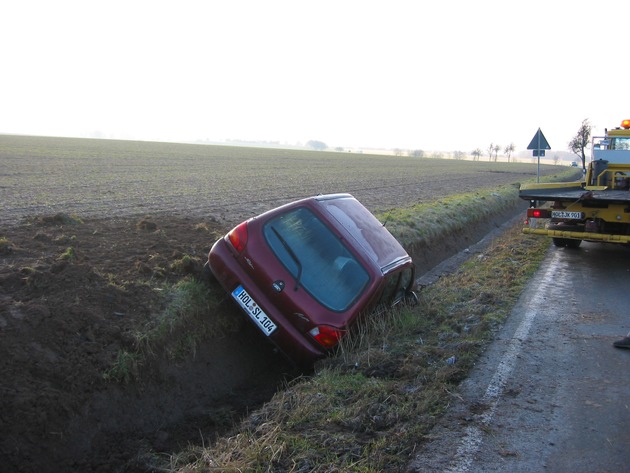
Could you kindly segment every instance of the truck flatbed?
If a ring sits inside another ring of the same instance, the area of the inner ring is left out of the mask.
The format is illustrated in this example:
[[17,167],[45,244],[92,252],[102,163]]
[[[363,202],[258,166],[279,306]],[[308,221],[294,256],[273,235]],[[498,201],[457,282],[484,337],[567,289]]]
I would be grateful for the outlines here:
[[582,187],[571,186],[569,187],[543,188],[520,189],[519,194],[520,198],[526,200],[559,201],[594,201],[611,204],[630,204],[630,191],[626,190],[617,190]]

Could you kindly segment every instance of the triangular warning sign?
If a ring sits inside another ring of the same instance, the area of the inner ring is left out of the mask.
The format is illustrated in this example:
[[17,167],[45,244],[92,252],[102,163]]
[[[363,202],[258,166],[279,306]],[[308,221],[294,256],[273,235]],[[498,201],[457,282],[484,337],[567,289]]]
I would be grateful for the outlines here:
[[544,149],[551,150],[550,146],[543,134],[540,127],[530,143],[527,148],[529,150],[546,150]]

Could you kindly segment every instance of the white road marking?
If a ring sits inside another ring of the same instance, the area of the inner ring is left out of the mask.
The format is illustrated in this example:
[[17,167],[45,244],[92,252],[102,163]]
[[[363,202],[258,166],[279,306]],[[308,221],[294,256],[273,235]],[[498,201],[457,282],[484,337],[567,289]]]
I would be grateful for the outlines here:
[[[449,473],[465,473],[470,469],[474,456],[480,448],[483,438],[483,427],[488,426],[495,413],[498,402],[502,395],[506,384],[512,372],[523,343],[527,338],[531,327],[537,315],[543,307],[544,301],[544,294],[538,291],[533,296],[526,309],[522,320],[515,332],[486,390],[482,400],[488,407],[484,413],[480,415],[477,423],[466,428],[465,434],[458,448],[453,461],[455,464],[445,471]],[[542,277],[540,287],[549,287],[554,279],[554,272],[558,269],[557,252],[554,252]]]

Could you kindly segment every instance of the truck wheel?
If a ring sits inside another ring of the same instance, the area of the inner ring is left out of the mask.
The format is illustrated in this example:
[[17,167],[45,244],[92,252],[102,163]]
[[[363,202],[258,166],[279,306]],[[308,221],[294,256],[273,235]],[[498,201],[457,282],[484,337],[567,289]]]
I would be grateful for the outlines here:
[[552,238],[553,242],[553,244],[557,247],[564,247],[572,249],[577,249],[581,244],[582,240],[563,238]]
[[570,248],[574,249],[579,248],[582,243],[582,240],[573,240],[569,239],[568,241],[567,239],[567,248]]
[[556,247],[563,248],[567,247],[571,244],[571,240],[566,238],[553,238],[553,243]]

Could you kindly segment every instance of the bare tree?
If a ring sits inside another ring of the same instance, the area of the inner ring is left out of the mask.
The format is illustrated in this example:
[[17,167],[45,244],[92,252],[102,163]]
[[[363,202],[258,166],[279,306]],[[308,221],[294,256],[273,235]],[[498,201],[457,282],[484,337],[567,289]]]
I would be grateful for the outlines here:
[[498,153],[500,149],[500,147],[499,145],[495,145],[494,148],[494,162],[497,162],[498,158]]
[[480,148],[477,148],[471,152],[472,157],[473,155],[473,160],[475,161],[479,161],[480,157],[482,156],[482,152]]
[[592,127],[588,119],[584,119],[577,133],[568,144],[569,149],[574,153],[579,156],[582,162],[582,168],[585,169],[585,162],[586,160],[585,149],[589,146],[591,137]]
[[493,159],[494,152],[495,146],[493,143],[490,143],[489,148],[488,146],[487,150],[489,157],[489,161],[492,161]]
[[512,154],[515,150],[515,146],[513,143],[509,143],[511,144],[509,145],[504,148],[504,152],[507,157],[507,162],[509,163],[511,160],[511,156]]

